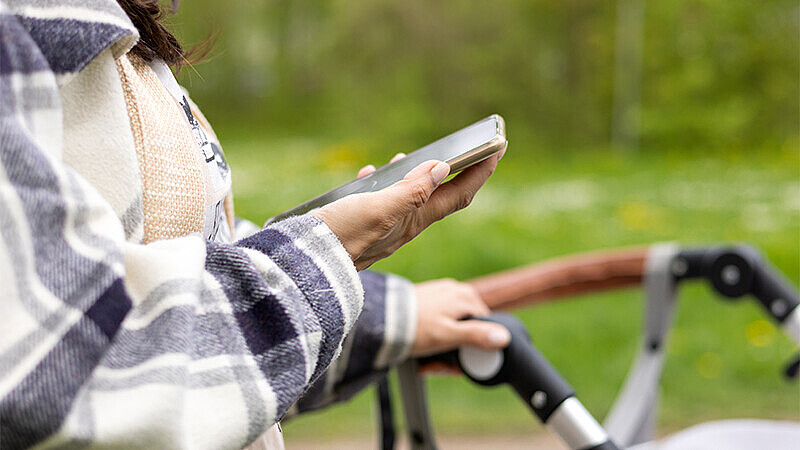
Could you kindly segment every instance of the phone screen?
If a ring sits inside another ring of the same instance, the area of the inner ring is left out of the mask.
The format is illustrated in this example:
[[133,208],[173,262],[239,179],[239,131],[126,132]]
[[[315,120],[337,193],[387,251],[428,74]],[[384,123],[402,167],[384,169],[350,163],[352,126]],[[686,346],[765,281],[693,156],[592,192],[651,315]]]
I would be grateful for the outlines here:
[[274,222],[293,215],[299,215],[351,194],[376,191],[389,186],[400,180],[414,168],[425,161],[434,160],[444,161],[451,165],[451,173],[457,172],[489,156],[501,148],[487,147],[499,134],[503,135],[502,143],[505,143],[503,127],[498,122],[503,121],[499,116],[493,115],[417,150],[400,160],[381,167],[369,175],[353,180],[314,199],[300,205],[273,218],[268,222]]
[[410,154],[398,161],[381,167],[371,174],[353,181],[363,183],[367,189],[358,192],[365,192],[383,189],[400,180],[414,168],[425,161],[434,160],[439,160],[450,163],[457,159],[470,150],[478,148],[492,139],[497,134],[497,123],[495,119],[485,121],[474,124],[457,132],[432,143]]

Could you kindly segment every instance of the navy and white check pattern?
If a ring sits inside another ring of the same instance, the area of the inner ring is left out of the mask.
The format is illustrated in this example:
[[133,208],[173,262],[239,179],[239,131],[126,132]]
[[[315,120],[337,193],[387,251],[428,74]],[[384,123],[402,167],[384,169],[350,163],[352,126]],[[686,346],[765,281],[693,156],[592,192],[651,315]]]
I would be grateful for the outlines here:
[[[271,225],[234,244],[207,242],[195,235],[144,245],[127,241],[123,221],[90,183],[62,161],[63,131],[59,90],[100,53],[110,48],[116,57],[127,52],[136,41],[137,33],[117,3],[109,0],[0,0],[0,448],[114,445],[147,448],[232,448],[246,446],[289,411],[311,409],[351,395],[408,352],[415,318],[411,285],[400,278],[370,273],[357,274],[344,248],[323,222],[306,215]],[[344,346],[346,355],[338,359],[343,339],[352,330]],[[367,307],[360,318],[366,292]]]

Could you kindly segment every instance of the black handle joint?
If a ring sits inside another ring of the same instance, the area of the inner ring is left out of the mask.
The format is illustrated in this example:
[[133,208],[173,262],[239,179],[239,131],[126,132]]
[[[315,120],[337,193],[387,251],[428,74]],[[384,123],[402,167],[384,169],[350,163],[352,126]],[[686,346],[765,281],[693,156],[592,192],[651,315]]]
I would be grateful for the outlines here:
[[796,293],[778,271],[769,265],[754,248],[747,246],[736,246],[727,248],[711,248],[684,250],[678,254],[673,272],[678,281],[697,278],[706,278],[718,293],[729,299],[737,299],[749,294],[754,296],[777,322],[782,323],[800,303]]
[[486,379],[480,379],[474,378],[459,360],[459,364],[464,372],[470,379],[479,384],[489,386],[505,383],[510,384],[531,410],[545,423],[553,412],[564,400],[576,394],[572,388],[533,345],[527,331],[521,322],[512,315],[501,313],[495,313],[487,317],[477,319],[494,322],[502,325],[508,329],[511,335],[511,342],[503,351],[503,358],[502,367],[493,377]]

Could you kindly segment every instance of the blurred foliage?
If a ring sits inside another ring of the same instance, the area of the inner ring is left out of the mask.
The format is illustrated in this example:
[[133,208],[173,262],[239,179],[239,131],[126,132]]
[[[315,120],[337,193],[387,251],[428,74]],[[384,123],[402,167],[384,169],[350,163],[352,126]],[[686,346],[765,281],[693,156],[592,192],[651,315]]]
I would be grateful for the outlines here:
[[[507,119],[511,139],[522,148],[552,149],[594,147],[609,144],[613,93],[616,2],[577,0],[508,0],[478,1],[303,0],[229,1],[192,0],[183,3],[173,25],[185,43],[197,42],[216,30],[219,38],[211,63],[183,69],[181,78],[218,127],[225,130],[239,127],[275,134],[307,134],[364,140],[373,148],[392,142],[415,147],[496,111]],[[719,153],[734,148],[762,151],[797,144],[799,115],[798,66],[798,3],[793,0],[758,2],[739,0],[679,0],[646,2],[641,107],[641,147],[651,152],[666,148],[687,148]]]

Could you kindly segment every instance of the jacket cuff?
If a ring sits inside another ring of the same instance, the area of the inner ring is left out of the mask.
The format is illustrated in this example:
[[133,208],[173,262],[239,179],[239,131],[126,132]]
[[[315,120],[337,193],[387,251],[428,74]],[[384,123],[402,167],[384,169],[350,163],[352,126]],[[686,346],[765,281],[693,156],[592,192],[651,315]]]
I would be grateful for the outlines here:
[[237,246],[249,248],[267,254],[277,265],[294,279],[301,281],[308,278],[308,274],[303,274],[303,268],[297,266],[293,254],[299,251],[306,255],[322,273],[339,300],[344,320],[344,334],[349,333],[356,321],[364,304],[364,291],[357,271],[349,255],[337,237],[322,220],[314,216],[307,214],[290,218],[269,225],[253,235],[237,242]]
[[288,413],[291,415],[320,408],[335,402],[347,400],[383,376],[390,367],[407,359],[415,338],[417,322],[417,306],[413,284],[405,279],[397,276],[362,270],[359,275],[363,284],[365,299],[363,310],[356,323],[353,330],[344,341],[342,353],[330,366],[323,377],[316,381]]
[[404,360],[408,357],[415,339],[417,324],[417,302],[413,284],[406,279],[395,275],[388,274],[385,281],[384,324],[384,332],[383,341],[375,358],[373,366],[376,369],[388,368]]

